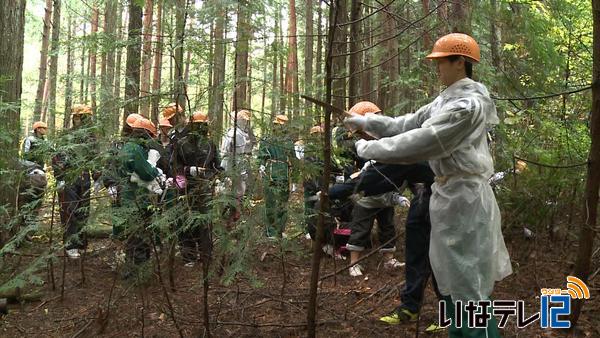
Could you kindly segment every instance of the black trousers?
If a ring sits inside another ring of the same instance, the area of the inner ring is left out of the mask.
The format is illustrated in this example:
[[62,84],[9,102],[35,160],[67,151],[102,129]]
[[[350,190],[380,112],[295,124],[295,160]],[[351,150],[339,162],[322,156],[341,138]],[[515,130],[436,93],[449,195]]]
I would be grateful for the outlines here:
[[185,263],[200,260],[206,263],[211,258],[213,244],[212,240],[210,214],[210,208],[209,203],[212,198],[212,188],[208,182],[193,186],[188,189],[187,200],[192,211],[193,216],[186,219],[180,219],[179,223],[180,229],[178,237],[182,257]]
[[[350,227],[352,231],[347,246],[348,250],[355,251],[361,251],[365,249],[371,247],[371,239],[370,235],[375,219],[378,223],[378,239],[381,244],[386,243],[396,235],[394,220],[394,207],[378,208],[366,208],[356,204],[353,209],[352,214],[352,221]],[[395,240],[383,246],[382,251],[395,248]]]
[[67,183],[63,189],[59,193],[61,221],[64,227],[64,241],[66,250],[73,249],[81,249],[85,248],[87,244],[87,240],[85,235],[82,231],[86,223],[89,216],[90,198],[90,191],[91,185],[89,172],[84,172],[72,183]]
[[435,280],[432,275],[428,254],[431,228],[429,213],[429,205],[430,191],[425,188],[421,188],[411,202],[411,206],[409,210],[406,223],[405,246],[405,257],[406,261],[405,272],[405,285],[401,295],[402,304],[400,307],[406,308],[415,313],[419,311],[423,301],[424,293],[429,276],[432,276],[432,283],[437,296],[441,299]]

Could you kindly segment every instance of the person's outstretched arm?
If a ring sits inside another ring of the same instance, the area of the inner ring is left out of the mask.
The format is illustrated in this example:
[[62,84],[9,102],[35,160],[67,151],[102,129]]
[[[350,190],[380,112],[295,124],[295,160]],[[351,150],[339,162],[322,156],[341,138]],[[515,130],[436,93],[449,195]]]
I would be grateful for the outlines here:
[[407,164],[447,157],[465,142],[470,142],[469,135],[477,135],[476,130],[481,129],[481,133],[485,131],[485,118],[480,102],[475,98],[463,98],[449,104],[437,115],[425,121],[420,128],[414,129],[398,135],[370,141],[361,140],[356,143],[357,151],[360,157],[369,158],[384,163],[392,163]]

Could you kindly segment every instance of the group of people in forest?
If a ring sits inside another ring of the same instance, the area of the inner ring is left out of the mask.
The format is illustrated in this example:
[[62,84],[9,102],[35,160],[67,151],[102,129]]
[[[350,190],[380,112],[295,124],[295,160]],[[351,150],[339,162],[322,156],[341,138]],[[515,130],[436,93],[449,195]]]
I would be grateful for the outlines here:
[[[294,145],[287,115],[275,115],[269,135],[263,136],[256,152],[250,110],[231,112],[231,128],[224,134],[220,148],[211,140],[209,116],[202,112],[187,114],[176,102],[163,109],[158,128],[146,117],[134,113],[126,117],[122,140],[114,144],[106,163],[96,165],[97,150],[91,124],[93,112],[87,105],[75,105],[72,110],[72,128],[67,134],[68,141],[51,159],[59,195],[61,219],[65,229],[65,248],[69,257],[77,258],[86,245],[85,233],[82,229],[88,216],[93,179],[97,188],[103,185],[111,197],[115,214],[126,215],[113,223],[114,236],[125,241],[126,278],[151,257],[152,250],[161,245],[159,231],[149,227],[154,213],[178,210],[170,225],[177,231],[181,256],[186,266],[191,267],[198,261],[208,264],[212,249],[211,225],[215,217],[224,217],[231,227],[239,220],[253,161],[257,161],[264,192],[265,216],[262,230],[271,240],[286,237],[287,212],[293,168],[302,168],[306,233],[315,240],[321,198],[327,193],[331,202],[330,210],[324,217],[325,237],[321,249],[335,257],[348,251],[350,257],[349,274],[356,278],[366,272],[360,255],[372,246],[371,233],[376,223],[378,241],[385,269],[405,268],[405,281],[400,305],[380,320],[391,325],[416,320],[423,302],[425,288],[430,278],[438,298],[446,303],[446,317],[454,319],[456,301],[486,301],[490,299],[494,285],[512,272],[500,225],[500,214],[489,179],[495,178],[487,136],[489,128],[498,123],[495,106],[485,86],[473,80],[473,65],[480,61],[478,42],[468,35],[455,33],[440,38],[427,58],[435,61],[440,82],[446,87],[434,100],[414,113],[398,117],[386,116],[383,110],[372,102],[364,101],[355,104],[333,130],[333,182],[326,192],[321,191],[323,160],[319,150],[324,131],[321,125],[314,126]],[[451,322],[450,337],[498,337],[499,333],[493,315],[486,328],[469,328],[463,312],[462,323]],[[234,202],[225,214],[211,213],[217,179],[229,182]],[[396,241],[395,206],[408,207],[405,225],[405,263],[395,259]],[[46,125],[36,121],[33,136],[26,139],[23,152],[29,155],[46,133]],[[404,197],[405,190],[410,191],[412,199]],[[428,330],[440,329],[434,324]]]

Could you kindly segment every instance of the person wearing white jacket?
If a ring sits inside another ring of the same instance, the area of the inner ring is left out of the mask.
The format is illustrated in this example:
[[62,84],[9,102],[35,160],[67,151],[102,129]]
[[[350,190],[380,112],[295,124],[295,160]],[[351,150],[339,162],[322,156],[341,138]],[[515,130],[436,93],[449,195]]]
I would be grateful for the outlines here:
[[[361,140],[355,144],[359,156],[381,162],[405,164],[428,160],[437,180],[433,185],[430,203],[430,214],[432,227],[429,254],[433,271],[450,316],[454,315],[454,304],[447,302],[488,300],[493,292],[494,283],[513,273],[501,229],[501,215],[494,195],[487,179],[494,173],[493,162],[486,140],[487,127],[499,123],[494,104],[485,86],[472,80],[472,64],[480,60],[479,46],[473,38],[465,34],[453,33],[440,38],[435,44],[432,53],[426,57],[437,61],[438,75],[443,85],[448,86],[433,102],[419,109],[416,113],[394,118],[380,115],[357,116],[348,118],[345,123],[351,130],[361,130],[378,139],[369,141]],[[499,336],[493,315],[486,329],[470,329],[466,324],[466,316],[462,316],[465,321],[461,326],[453,322],[449,332],[451,337]]]
[[[231,210],[228,221],[230,225],[237,221],[241,215],[242,201],[245,195],[249,177],[250,161],[253,149],[256,142],[250,123],[251,115],[248,110],[242,109],[236,113],[235,111],[230,114],[232,122],[232,126],[223,137],[220,148],[220,153],[222,157],[221,166],[228,172],[233,185],[236,202],[235,208]],[[234,164],[234,152],[235,154],[235,167]]]

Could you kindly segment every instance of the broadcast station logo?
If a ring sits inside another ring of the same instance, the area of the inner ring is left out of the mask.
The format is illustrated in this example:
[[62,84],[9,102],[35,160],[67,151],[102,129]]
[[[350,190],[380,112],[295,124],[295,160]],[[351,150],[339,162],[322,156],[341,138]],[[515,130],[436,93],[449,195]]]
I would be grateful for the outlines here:
[[511,316],[516,317],[517,328],[524,328],[539,320],[541,328],[571,328],[571,323],[568,317],[571,313],[571,303],[572,299],[586,300],[591,298],[588,286],[579,278],[572,276],[567,276],[567,289],[553,288],[541,288],[540,305],[540,311],[528,316],[525,312],[525,302],[521,300],[469,301],[463,306],[463,301],[459,300],[455,301],[454,318],[446,318],[446,301],[439,301],[439,326],[448,327],[454,322],[457,329],[463,326],[463,316],[466,316],[466,323],[469,328],[486,328],[489,321],[493,316],[499,317],[498,327],[503,329]]
[[590,299],[590,292],[588,287],[583,281],[576,277],[572,276],[567,276],[567,289],[541,289],[540,310],[541,316],[540,323],[542,328],[571,328],[571,321],[567,319],[561,319],[560,316],[566,316],[571,314],[571,299]]

